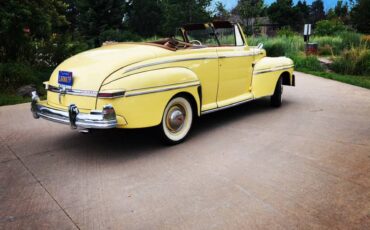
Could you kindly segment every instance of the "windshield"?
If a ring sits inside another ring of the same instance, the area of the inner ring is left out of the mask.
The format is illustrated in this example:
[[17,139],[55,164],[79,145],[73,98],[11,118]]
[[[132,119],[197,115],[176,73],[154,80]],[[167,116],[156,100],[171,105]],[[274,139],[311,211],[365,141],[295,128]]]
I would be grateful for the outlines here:
[[218,28],[217,30],[216,28],[216,33],[219,40],[221,46],[235,46],[236,44],[234,29],[235,28]]
[[197,24],[188,24],[182,27],[180,30],[183,33],[185,41],[192,44],[196,46],[243,46],[244,43],[241,32],[238,26],[227,21],[216,21],[211,23]]
[[190,43],[194,43],[196,44],[200,42],[199,46],[200,45],[213,46],[218,46],[218,42],[217,41],[212,28],[209,27],[204,29],[189,30],[185,32]]

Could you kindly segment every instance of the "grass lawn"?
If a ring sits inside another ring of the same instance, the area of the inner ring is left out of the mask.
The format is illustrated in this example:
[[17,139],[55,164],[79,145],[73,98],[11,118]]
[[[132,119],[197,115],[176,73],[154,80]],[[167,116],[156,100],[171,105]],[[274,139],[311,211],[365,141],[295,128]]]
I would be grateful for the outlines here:
[[353,85],[359,86],[365,88],[370,89],[370,76],[364,76],[348,75],[344,75],[331,72],[318,71],[314,71],[306,69],[297,69],[297,71],[299,71],[310,74],[325,78],[334,80],[342,82]]

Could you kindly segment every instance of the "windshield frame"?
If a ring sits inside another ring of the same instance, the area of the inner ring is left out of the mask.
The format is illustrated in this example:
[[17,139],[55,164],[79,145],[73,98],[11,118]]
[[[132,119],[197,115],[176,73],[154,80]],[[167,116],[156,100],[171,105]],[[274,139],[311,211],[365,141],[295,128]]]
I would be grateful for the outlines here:
[[[188,33],[189,31],[204,30],[211,29],[212,31],[209,35],[214,37],[214,38],[217,43],[217,47],[228,46],[232,46],[236,47],[241,46],[245,46],[246,43],[243,36],[239,25],[235,23],[232,23],[228,21],[216,21],[214,22],[205,23],[193,24],[187,24],[180,28],[183,37],[187,43],[190,43],[190,38],[189,40]],[[233,30],[233,34],[235,42],[235,44],[233,45],[225,45],[221,44],[221,43],[216,30],[219,29],[226,29],[229,28]],[[238,32],[243,44],[239,45],[237,43],[237,34]],[[214,47],[211,45],[204,45],[208,47]]]

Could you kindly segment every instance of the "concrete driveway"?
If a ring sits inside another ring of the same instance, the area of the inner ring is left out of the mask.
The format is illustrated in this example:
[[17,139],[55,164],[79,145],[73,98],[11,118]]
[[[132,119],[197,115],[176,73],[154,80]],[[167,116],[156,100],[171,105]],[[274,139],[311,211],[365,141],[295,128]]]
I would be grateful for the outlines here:
[[0,229],[330,229],[370,229],[370,90],[344,84],[296,72],[297,88],[284,87],[284,105],[278,109],[270,108],[267,98],[231,109],[202,117],[194,127],[191,137],[183,144],[171,147],[164,147],[156,140],[156,132],[152,129],[127,131],[115,130],[85,135],[72,131],[68,127],[43,120],[34,120],[29,111],[29,104],[0,107]]

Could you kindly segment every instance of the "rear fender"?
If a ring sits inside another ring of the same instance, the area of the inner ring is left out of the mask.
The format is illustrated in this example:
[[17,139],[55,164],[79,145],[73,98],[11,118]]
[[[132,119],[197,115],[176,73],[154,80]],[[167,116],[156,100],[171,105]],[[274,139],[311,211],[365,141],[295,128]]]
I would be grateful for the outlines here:
[[196,74],[187,68],[177,67],[170,67],[142,72],[120,78],[102,86],[101,91],[116,89],[121,89],[125,90],[125,96],[121,98],[109,99],[97,99],[97,109],[107,104],[112,104],[117,114],[125,118],[128,124],[123,128],[138,128],[155,126],[161,123],[163,112],[168,102],[176,95],[183,93],[193,97],[198,116],[200,112],[200,96],[199,91],[200,83]]

